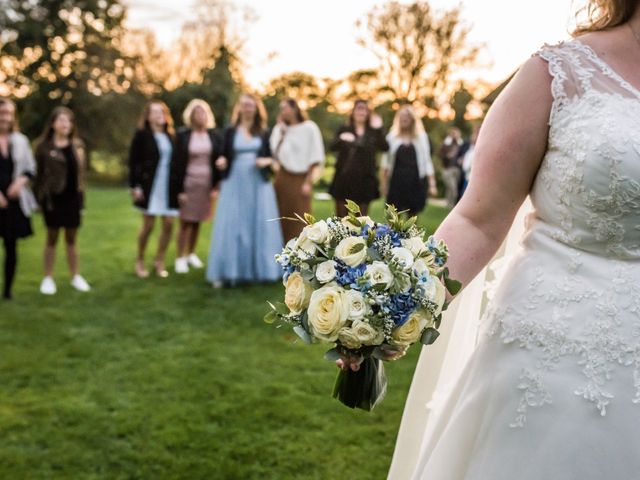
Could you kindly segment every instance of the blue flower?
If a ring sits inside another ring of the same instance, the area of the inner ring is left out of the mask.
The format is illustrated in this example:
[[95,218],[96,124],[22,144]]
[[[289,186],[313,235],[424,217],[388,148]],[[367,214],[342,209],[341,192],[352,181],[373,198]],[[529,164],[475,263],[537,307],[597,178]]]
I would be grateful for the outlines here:
[[358,279],[363,277],[366,269],[366,265],[362,264],[356,267],[350,267],[340,261],[336,261],[336,281],[342,286],[348,286],[354,289],[359,288],[358,283]]
[[295,272],[297,269],[293,265],[289,264],[290,265],[283,266],[283,280],[286,284],[286,282],[291,274]]
[[393,230],[387,225],[379,225],[376,231],[376,237],[379,238],[386,236],[388,236],[393,246],[396,247],[401,246],[401,237],[400,233]]
[[391,316],[396,326],[399,327],[403,325],[407,320],[409,316],[414,310],[417,304],[413,297],[411,292],[407,292],[401,294],[393,295],[391,298],[390,304],[385,308]]

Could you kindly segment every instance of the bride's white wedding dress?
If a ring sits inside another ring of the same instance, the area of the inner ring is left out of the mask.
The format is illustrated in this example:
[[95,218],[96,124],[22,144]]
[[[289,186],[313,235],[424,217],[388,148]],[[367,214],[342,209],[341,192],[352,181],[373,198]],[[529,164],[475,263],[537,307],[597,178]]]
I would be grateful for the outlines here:
[[[454,380],[448,392],[437,391],[435,396],[447,396],[430,414],[424,437],[417,438],[416,421],[425,423],[426,412],[406,410],[390,476],[395,480],[568,480],[640,480],[640,91],[622,78],[589,47],[577,40],[545,47],[537,54],[549,64],[554,101],[551,114],[548,147],[530,194],[532,206],[519,250],[506,268],[480,321],[473,352],[455,379],[439,379],[440,386]],[[421,361],[415,375],[410,396],[419,398],[423,380],[428,378],[433,365]],[[410,397],[407,409],[417,407]]]

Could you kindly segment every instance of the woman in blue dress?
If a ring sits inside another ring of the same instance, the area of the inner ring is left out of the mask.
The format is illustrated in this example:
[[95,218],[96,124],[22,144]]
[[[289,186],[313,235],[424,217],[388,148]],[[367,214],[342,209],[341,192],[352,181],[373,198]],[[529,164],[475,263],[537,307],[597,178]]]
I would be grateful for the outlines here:
[[174,220],[178,215],[178,193],[181,189],[178,178],[171,166],[174,147],[174,135],[173,122],[169,109],[163,102],[155,100],[148,104],[144,111],[130,148],[129,157],[129,176],[131,192],[134,203],[143,213],[143,224],[138,237],[138,253],[135,266],[136,275],[141,278],[147,278],[149,274],[145,267],[144,258],[148,241],[154,226],[156,217],[162,217],[162,224],[158,247],[154,262],[154,268],[157,276],[164,278],[168,276],[164,259],[170,241]]
[[244,94],[235,106],[230,127],[225,130],[222,156],[216,161],[216,167],[223,172],[206,275],[208,281],[216,287],[243,283],[276,281],[281,278],[281,269],[274,261],[274,255],[282,251],[283,241],[275,193],[271,180],[272,160],[266,128],[266,113],[261,100],[251,94]]

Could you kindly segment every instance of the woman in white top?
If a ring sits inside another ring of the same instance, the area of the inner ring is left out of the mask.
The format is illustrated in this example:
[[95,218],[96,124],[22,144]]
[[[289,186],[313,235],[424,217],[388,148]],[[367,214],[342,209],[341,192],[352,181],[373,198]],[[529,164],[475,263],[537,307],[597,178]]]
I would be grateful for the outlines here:
[[395,205],[400,211],[408,211],[410,216],[418,215],[425,207],[427,199],[427,186],[430,195],[435,196],[437,191],[428,137],[421,122],[410,105],[406,105],[399,109],[395,116],[392,128],[387,137],[390,151],[383,156],[382,165],[382,190],[387,199],[387,203]]
[[[280,112],[278,124],[274,128],[270,138],[270,144],[273,155],[279,166],[275,179],[275,187],[280,215],[282,219],[295,218],[295,214],[302,215],[311,211],[312,187],[313,180],[325,161],[325,150],[320,130],[314,122],[306,119],[295,99],[285,98],[280,105]],[[285,242],[299,235],[304,225],[300,222],[289,220],[282,220],[282,229]]]

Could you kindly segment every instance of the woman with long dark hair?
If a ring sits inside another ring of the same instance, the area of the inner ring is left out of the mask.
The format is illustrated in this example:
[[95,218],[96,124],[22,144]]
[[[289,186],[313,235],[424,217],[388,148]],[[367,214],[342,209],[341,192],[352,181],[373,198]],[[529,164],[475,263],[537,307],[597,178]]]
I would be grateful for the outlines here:
[[300,222],[287,219],[295,218],[296,214],[301,216],[311,212],[312,190],[313,183],[325,161],[325,153],[323,140],[320,130],[317,125],[306,117],[296,100],[290,98],[286,98],[281,101],[278,123],[274,128],[270,137],[270,145],[273,156],[279,167],[277,171],[274,184],[278,201],[278,206],[282,219],[282,228],[285,242],[299,235],[304,225]]
[[221,152],[221,140],[215,131],[215,119],[209,105],[202,99],[193,99],[187,106],[183,114],[183,120],[186,127],[177,133],[174,159],[172,165],[177,174],[176,183],[181,187],[178,196],[180,207],[180,225],[177,240],[177,257],[175,263],[175,273],[187,273],[190,266],[199,269],[205,266],[195,252],[201,223],[211,218],[211,207],[217,182],[219,178],[215,163]]
[[382,122],[379,116],[371,111],[367,102],[363,100],[357,100],[350,115],[348,124],[339,128],[331,145],[331,150],[337,154],[336,167],[334,176],[329,192],[335,200],[337,216],[347,216],[346,200],[352,200],[358,204],[363,215],[367,215],[370,202],[380,197],[377,163],[377,154],[388,150],[388,145],[385,139]]
[[271,169],[273,165],[266,126],[267,116],[261,100],[253,94],[243,94],[233,110],[230,127],[225,130],[222,155],[218,160],[217,164],[223,175],[216,212],[206,279],[216,287],[226,284],[275,281],[281,277],[281,270],[272,258],[284,247],[275,192],[271,179]]
[[171,237],[174,219],[178,216],[178,193],[183,187],[179,182],[178,176],[171,165],[175,141],[173,122],[169,109],[162,101],[154,100],[145,107],[139,122],[138,127],[131,144],[129,155],[129,182],[134,205],[143,213],[143,223],[138,236],[138,248],[135,269],[136,275],[142,279],[149,276],[144,260],[147,244],[155,223],[156,217],[160,217],[162,222],[157,252],[153,264],[157,277],[164,278],[169,275],[165,267],[165,256]]
[[29,186],[35,175],[35,162],[28,139],[19,132],[15,105],[10,99],[0,98],[0,236],[3,240],[5,254],[4,259],[4,273],[3,298],[8,300],[12,298],[12,288],[17,266],[17,240],[25,238],[32,235],[30,216],[37,207],[35,200]]
[[74,113],[66,107],[57,107],[52,112],[45,126],[44,131],[36,146],[37,174],[35,184],[36,194],[42,209],[47,230],[47,235],[44,253],[44,276],[40,288],[41,294],[52,295],[58,291],[53,276],[57,244],[60,230],[64,228],[67,259],[72,279],[71,284],[77,291],[86,292],[90,290],[90,286],[80,274],[77,246],[77,234],[81,224],[81,211],[84,205],[84,179],[86,160],[84,144],[77,135]]

